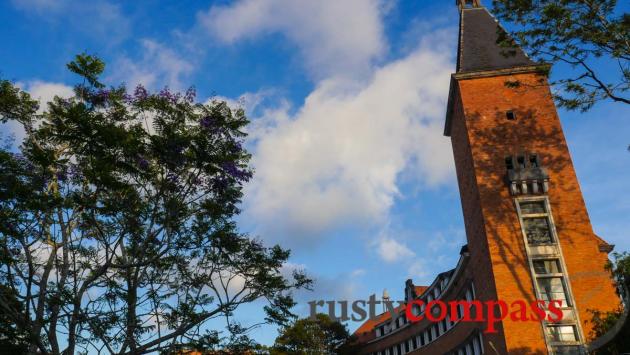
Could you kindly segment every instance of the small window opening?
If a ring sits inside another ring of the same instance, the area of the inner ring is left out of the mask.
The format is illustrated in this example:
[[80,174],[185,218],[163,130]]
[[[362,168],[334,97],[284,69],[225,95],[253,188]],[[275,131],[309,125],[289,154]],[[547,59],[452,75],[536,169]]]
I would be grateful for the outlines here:
[[513,170],[514,168],[513,158],[510,156],[511,157],[506,157],[505,160],[506,168],[509,170]]
[[506,112],[506,118],[509,120],[514,120],[516,119],[516,115],[515,115],[514,111],[510,111],[512,110]]
[[529,156],[529,160],[531,168],[532,167],[539,167],[538,156],[534,154],[533,154]]
[[517,159],[517,163],[520,169],[521,167],[521,169],[525,168],[525,160],[524,156],[518,156]]

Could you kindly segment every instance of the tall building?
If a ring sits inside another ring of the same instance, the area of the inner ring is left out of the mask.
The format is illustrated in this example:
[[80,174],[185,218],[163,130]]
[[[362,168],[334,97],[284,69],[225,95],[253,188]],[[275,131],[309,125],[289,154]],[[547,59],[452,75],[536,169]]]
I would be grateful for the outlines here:
[[[619,308],[620,301],[609,271],[605,268],[612,246],[594,234],[545,73],[545,64],[535,63],[519,47],[507,48],[496,43],[500,32],[505,33],[492,15],[476,1],[459,0],[460,18],[456,74],[452,74],[444,134],[451,138],[468,243],[462,248],[459,262],[454,269],[440,274],[430,286],[421,288],[408,279],[405,289],[406,302],[419,299],[427,303],[432,300],[501,300],[510,305],[518,301],[561,300],[562,321],[524,321],[508,317],[496,325],[497,333],[485,333],[486,324],[445,319],[437,323],[426,320],[411,323],[402,315],[394,320],[388,312],[364,324],[355,332],[363,354],[392,355],[411,354],[583,354],[592,338],[592,310],[607,312]],[[413,311],[422,314],[424,307]]]

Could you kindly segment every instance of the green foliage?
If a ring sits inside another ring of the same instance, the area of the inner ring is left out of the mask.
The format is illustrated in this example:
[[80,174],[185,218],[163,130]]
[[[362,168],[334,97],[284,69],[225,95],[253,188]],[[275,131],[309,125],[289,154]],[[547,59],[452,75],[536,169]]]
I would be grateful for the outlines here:
[[271,355],[283,355],[287,354],[304,355],[343,354],[354,354],[353,349],[349,344],[350,336],[345,326],[337,321],[324,314],[317,314],[315,319],[299,319],[289,326],[283,328],[271,349]]
[[630,86],[630,14],[618,12],[616,0],[590,0],[586,1],[566,0],[493,0],[493,11],[501,21],[512,24],[511,37],[503,36],[499,38],[499,44],[509,46],[513,38],[537,61],[551,63],[562,63],[572,68],[572,74],[553,82],[558,88],[555,97],[559,105],[568,109],[585,111],[589,109],[598,101],[608,99],[630,105],[628,93]]
[[[618,292],[628,305],[628,296],[627,292],[630,285],[630,252],[613,253],[613,262],[609,263],[608,268],[611,271],[616,282]],[[615,326],[616,326],[623,314],[623,307],[613,312],[603,312],[595,310],[589,310],[593,317],[588,321],[592,323],[593,327],[590,337],[594,339],[604,335]],[[594,352],[595,355],[619,354],[627,351],[630,347],[630,322],[626,320],[621,329],[611,342]]]
[[102,88],[106,86],[98,81],[98,77],[102,74],[105,68],[105,63],[97,57],[93,56],[84,53],[76,56],[75,60],[67,64],[67,68],[72,72],[82,77],[87,80],[89,84],[96,88]]
[[[17,322],[16,317],[12,317],[8,314],[0,311],[0,349],[6,353],[21,354],[27,353],[28,349],[28,335]],[[0,298],[9,304],[11,309],[15,309],[18,310],[18,314],[23,311],[22,306],[11,290],[1,285],[0,286]]]
[[[70,354],[93,351],[140,354],[187,348],[212,349],[233,338],[233,344],[246,342],[246,330],[231,322],[233,312],[242,304],[259,301],[266,305],[267,321],[285,325],[293,316],[291,290],[309,286],[310,280],[300,271],[287,278],[279,272],[290,253],[278,246],[269,247],[239,232],[234,221],[242,195],[242,186],[253,176],[248,164],[250,156],[243,147],[247,119],[242,109],[233,110],[224,102],[196,103],[194,88],[180,94],[165,89],[153,94],[140,85],[130,94],[124,86],[106,88],[98,79],[105,66],[100,59],[82,53],[67,67],[84,79],[70,99],[55,98],[40,115],[37,103],[7,80],[0,80],[0,121],[20,123],[27,135],[17,151],[8,148],[0,149],[0,287],[0,309],[19,333],[25,333],[30,353]],[[221,317],[228,321],[230,337],[202,327],[208,320]]]

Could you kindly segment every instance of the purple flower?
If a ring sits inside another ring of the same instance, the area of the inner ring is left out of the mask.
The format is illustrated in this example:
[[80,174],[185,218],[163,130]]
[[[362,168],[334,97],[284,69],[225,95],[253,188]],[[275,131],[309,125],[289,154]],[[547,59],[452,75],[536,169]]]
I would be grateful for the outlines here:
[[196,89],[193,87],[191,87],[187,89],[184,96],[184,100],[190,103],[191,103],[195,100],[196,96]]
[[177,93],[175,94],[169,91],[168,87],[164,87],[158,94],[159,97],[168,101],[173,104],[177,103],[177,102],[181,96],[181,94]]
[[134,98],[139,101],[147,99],[148,95],[148,93],[146,89],[140,84],[136,86],[134,93]]
[[145,158],[141,157],[139,157],[137,161],[138,167],[143,170],[145,170],[149,167],[149,163]]
[[62,182],[66,180],[67,178],[67,174],[63,171],[58,171],[56,174],[56,176],[57,180]]
[[133,101],[133,96],[126,93],[124,94],[123,95],[123,100],[127,103],[132,103]]
[[241,143],[237,141],[233,141],[229,148],[229,152],[232,154],[239,154],[241,151],[242,153],[243,148]]
[[111,93],[110,90],[104,89],[96,92],[95,97],[102,100],[107,100],[109,97]]
[[221,164],[221,167],[226,174],[237,180],[241,181],[245,181],[249,180],[252,176],[251,172],[245,169],[239,169],[234,162],[225,162]]
[[205,128],[210,128],[212,125],[213,127],[213,119],[209,116],[204,116],[200,121],[200,125]]

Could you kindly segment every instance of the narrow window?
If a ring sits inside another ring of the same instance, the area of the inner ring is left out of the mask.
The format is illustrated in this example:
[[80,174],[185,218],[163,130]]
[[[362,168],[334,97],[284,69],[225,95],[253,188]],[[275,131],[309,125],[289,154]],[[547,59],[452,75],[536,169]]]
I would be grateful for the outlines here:
[[536,274],[543,275],[556,274],[561,273],[558,261],[557,259],[552,259],[548,260],[534,260],[533,263],[534,269]]
[[551,229],[550,228],[547,217],[537,217],[535,218],[524,218],[523,221],[525,231],[528,242],[531,245],[549,244],[552,243]]
[[541,296],[542,300],[549,302],[553,300],[562,301],[562,307],[566,307],[568,306],[566,293],[562,277],[542,277],[537,279],[537,283]]
[[524,156],[518,156],[517,159],[517,163],[519,167],[519,168],[524,169],[525,167],[525,160]]
[[506,112],[506,118],[509,120],[515,120],[516,118],[516,117],[515,113],[511,110],[510,110]]
[[536,200],[538,201],[522,201],[519,203],[522,215],[541,214],[545,214],[546,210],[544,201],[540,200]]
[[547,334],[552,341],[559,342],[572,342],[577,340],[576,331],[575,326],[571,325],[563,325],[561,326],[549,326],[545,329],[547,329]]
[[533,167],[539,167],[538,156],[534,154],[530,155],[529,154],[529,158],[530,166]]
[[505,160],[506,168],[509,170],[513,170],[514,168],[514,166],[513,157],[509,156],[511,157],[506,157]]
[[552,234],[552,229],[551,225],[550,214],[546,207],[546,204],[544,200],[526,201],[519,201],[519,206],[521,222],[529,245],[533,245],[550,244],[554,242]]

